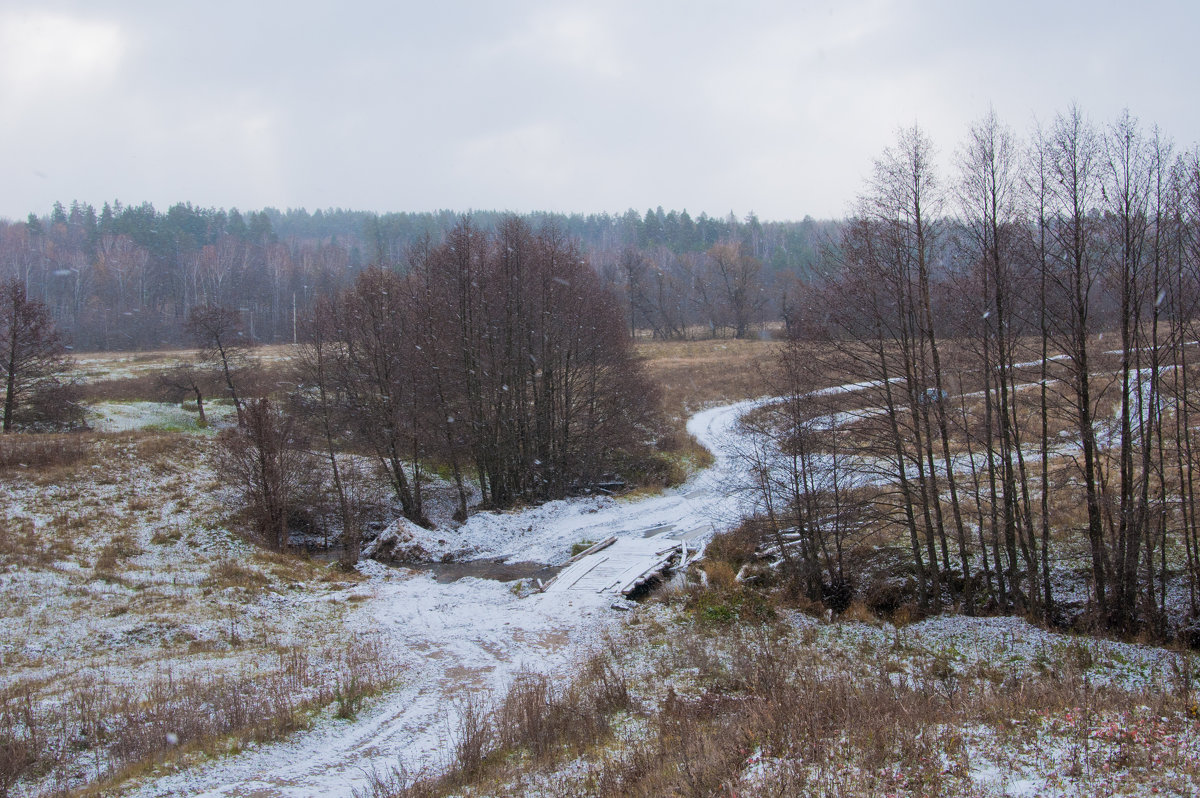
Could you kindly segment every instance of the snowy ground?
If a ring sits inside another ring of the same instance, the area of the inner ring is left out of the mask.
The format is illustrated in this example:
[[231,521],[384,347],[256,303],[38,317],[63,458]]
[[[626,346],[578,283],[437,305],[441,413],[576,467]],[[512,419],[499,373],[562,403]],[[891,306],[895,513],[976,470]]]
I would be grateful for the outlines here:
[[[323,564],[270,554],[240,540],[229,528],[230,500],[208,464],[211,441],[201,436],[139,432],[96,437],[84,462],[55,468],[8,471],[0,483],[0,700],[28,693],[39,716],[55,717],[56,708],[86,701],[102,708],[122,695],[140,696],[151,683],[164,680],[253,680],[280,668],[280,652],[298,651],[312,677],[304,689],[317,690],[332,675],[348,643],[343,621],[360,599],[355,590],[362,581]],[[76,745],[48,719],[53,740],[42,744],[56,765],[45,783],[20,785],[11,795],[23,796],[58,787],[78,787],[102,765],[80,762],[87,745]],[[152,413],[131,415],[131,420],[161,417],[156,408]]]
[[[399,688],[381,698],[352,721],[328,720],[284,743],[264,746],[191,770],[150,781],[134,793],[139,796],[197,795],[212,796],[350,796],[372,768],[384,771],[402,760],[410,770],[435,769],[448,759],[461,700],[476,690],[500,690],[522,668],[564,674],[619,615],[604,597],[566,593],[519,596],[512,584],[469,578],[442,585],[430,574],[365,564],[368,582],[357,590],[371,595],[344,621],[350,629],[384,634],[405,669]],[[638,536],[673,529],[723,529],[742,516],[738,463],[725,454],[737,419],[753,401],[704,411],[690,421],[688,430],[717,455],[716,464],[676,491],[636,501],[586,499],[556,502],[520,513],[478,513],[455,533],[455,552],[511,561],[563,562],[573,543],[613,536]],[[422,544],[437,552],[439,533],[428,533]]]
[[454,559],[489,559],[505,562],[534,562],[559,565],[570,557],[572,545],[585,541],[596,542],[611,536],[660,534],[669,531],[711,530],[726,528],[746,515],[744,487],[746,480],[730,450],[736,419],[758,402],[750,401],[703,411],[689,420],[688,431],[715,454],[716,463],[681,487],[658,496],[625,500],[602,496],[555,501],[519,511],[476,513],[449,535],[445,530],[427,530],[401,521],[406,535],[426,550],[436,560],[449,553]]
[[[185,409],[181,404],[144,401],[133,401],[121,402],[110,401],[94,403],[88,406],[87,423],[93,429],[100,432],[125,432],[138,430],[200,432],[198,413],[193,409]],[[206,418],[210,426],[228,422],[235,415],[231,404],[206,403]]]
[[[200,508],[210,518],[221,511],[203,471],[192,468],[186,460],[170,469],[100,467],[79,517],[62,520],[63,532],[118,509],[133,538],[130,553],[118,556],[119,579],[97,578],[100,548],[78,544],[48,571],[0,574],[0,597],[6,602],[37,593],[34,580],[57,582],[64,602],[104,608],[58,634],[51,627],[62,606],[25,610],[0,623],[0,661],[32,675],[62,651],[82,659],[134,649],[140,662],[152,662],[155,648],[180,629],[197,642],[193,667],[204,668],[247,659],[222,641],[232,623],[245,624],[243,634],[278,640],[327,639],[353,632],[381,638],[402,669],[398,687],[371,702],[353,721],[321,717],[311,730],[180,772],[149,774],[127,792],[139,796],[350,796],[372,769],[387,770],[401,760],[410,772],[436,768],[448,760],[462,702],[480,691],[500,691],[523,668],[565,675],[624,614],[612,611],[606,598],[575,593],[532,594],[518,584],[470,578],[442,584],[433,574],[364,563],[361,583],[331,583],[322,590],[263,590],[255,597],[229,593],[226,613],[194,618],[174,596],[206,589],[229,558],[242,556],[238,542],[221,529],[196,528],[184,519]],[[434,557],[559,564],[570,556],[572,544],[610,537],[725,529],[747,513],[746,476],[730,453],[737,417],[757,403],[747,402],[702,412],[689,421],[688,430],[717,455],[716,464],[676,491],[638,500],[591,498],[555,502],[518,512],[476,514],[454,531],[402,530]],[[977,621],[935,619],[905,630],[907,645],[942,651],[954,667],[971,668],[983,661],[1002,669],[1019,670],[1015,662],[1036,663],[1053,647],[1067,644],[1061,637],[1042,639],[1031,626],[1012,619]],[[169,406],[105,404],[98,419],[106,429],[185,428]],[[1108,659],[1124,680],[1125,662],[1136,662],[1129,676],[1151,687],[1163,677],[1154,655],[1122,650]],[[895,645],[896,631],[846,625],[847,646],[878,638],[878,645]],[[137,486],[156,482],[173,491],[173,501],[147,507]],[[162,623],[148,626],[122,608],[152,600]],[[32,484],[0,491],[13,507],[33,502],[27,496],[46,488]],[[49,515],[33,519],[39,528],[61,523]],[[136,670],[110,666],[110,674],[136,676]],[[173,561],[195,563],[195,567],[171,569]],[[829,390],[855,390],[870,386],[856,385]]]

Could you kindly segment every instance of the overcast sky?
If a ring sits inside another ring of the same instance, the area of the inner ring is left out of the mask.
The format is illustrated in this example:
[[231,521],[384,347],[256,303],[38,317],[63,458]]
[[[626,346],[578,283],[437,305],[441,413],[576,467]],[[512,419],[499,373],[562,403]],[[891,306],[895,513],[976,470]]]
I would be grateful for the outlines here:
[[55,200],[153,202],[160,210],[180,200],[207,207],[338,207],[387,211],[495,209],[612,212],[652,207],[775,219],[843,216],[897,127],[920,123],[948,162],[969,125],[993,107],[1020,134],[1076,102],[1093,121],[1106,124],[1124,107],[1189,148],[1200,140],[1196,42],[1200,2],[1085,3],[856,0],[849,2],[426,2],[110,2],[0,1],[0,218],[47,213]]

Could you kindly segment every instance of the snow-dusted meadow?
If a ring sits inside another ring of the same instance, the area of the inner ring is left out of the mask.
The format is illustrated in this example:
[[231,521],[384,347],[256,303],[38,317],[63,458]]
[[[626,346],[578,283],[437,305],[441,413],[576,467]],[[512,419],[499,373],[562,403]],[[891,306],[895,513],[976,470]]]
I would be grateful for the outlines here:
[[[0,487],[3,522],[0,570],[0,690],[7,709],[26,699],[47,724],[57,717],[78,718],[107,711],[160,685],[251,685],[279,672],[286,653],[308,672],[295,682],[297,704],[318,694],[322,680],[336,678],[340,658],[357,643],[344,632],[343,619],[363,596],[355,592],[360,581],[319,564],[259,552],[229,531],[227,501],[208,465],[208,437],[143,433],[98,437],[86,461],[51,473],[7,473]],[[94,746],[105,749],[118,729],[111,727],[101,737],[57,735],[41,741],[39,754],[47,763],[35,786],[47,789],[73,787],[109,772]],[[134,723],[133,708],[124,716]]]
[[[386,660],[383,670],[398,675],[391,688],[350,720],[338,720],[329,709],[291,739],[203,765],[204,754],[187,753],[163,771],[144,772],[134,780],[148,796],[210,791],[235,795],[247,784],[269,783],[273,795],[350,794],[371,766],[388,767],[400,757],[417,767],[437,768],[445,758],[457,700],[471,690],[498,690],[522,667],[564,672],[581,649],[621,616],[601,597],[535,594],[528,583],[466,578],[447,583],[429,572],[386,567],[367,560],[358,575],[341,573],[333,566],[259,552],[230,532],[234,500],[210,469],[211,436],[198,434],[194,415],[178,406],[151,402],[102,402],[91,407],[90,423],[99,433],[91,459],[53,474],[12,474],[0,489],[10,530],[19,530],[28,551],[5,562],[0,577],[0,599],[8,610],[0,620],[0,690],[27,690],[43,705],[64,704],[93,692],[132,691],[152,680],[251,678],[278,670],[282,652],[303,651],[308,669],[323,675],[312,682],[336,683],[347,648],[365,641]],[[414,532],[430,555],[555,564],[569,559],[573,544],[612,535],[637,535],[672,526],[711,531],[732,524],[742,515],[736,492],[727,489],[736,464],[721,454],[717,465],[674,492],[637,501],[585,497],[515,512],[478,512],[457,529],[424,530],[398,523],[396,529]],[[18,790],[69,787],[109,775],[107,766],[64,749],[54,772]],[[706,410],[690,426],[707,445],[721,451],[741,407]]]
[[[466,578],[446,583],[433,573],[363,562],[357,574],[344,574],[328,564],[263,554],[230,533],[231,502],[207,464],[211,438],[186,433],[193,418],[177,407],[152,403],[107,403],[94,408],[93,425],[107,432],[93,458],[68,474],[12,474],[0,487],[10,535],[29,542],[0,567],[0,690],[33,689],[44,702],[76,702],[97,684],[133,689],[150,681],[221,676],[248,679],[277,670],[286,652],[301,652],[315,675],[304,689],[319,697],[321,684],[340,683],[348,646],[365,645],[381,664],[383,690],[345,718],[331,708],[310,715],[310,724],[277,742],[233,746],[225,757],[191,752],[167,766],[128,775],[122,791],[136,795],[282,796],[350,795],[399,762],[411,771],[435,772],[450,763],[461,710],[476,696],[501,694],[519,672],[536,671],[562,680],[608,637],[635,640],[649,625],[669,629],[674,620],[661,606],[618,612],[604,595],[535,592],[529,582]],[[580,542],[681,530],[721,531],[751,511],[742,462],[733,456],[737,418],[755,402],[703,410],[687,428],[716,454],[716,464],[676,490],[637,500],[591,497],[556,502],[515,512],[479,512],[455,529],[429,530],[398,521],[388,532],[440,558],[560,564]],[[1045,632],[1017,619],[937,618],[901,629],[881,624],[829,623],[798,614],[792,620],[796,637],[843,668],[857,658],[899,685],[926,684],[930,659],[946,665],[945,678],[1037,679],[1065,657],[1084,660],[1087,679],[1127,691],[1177,691],[1180,655],[1157,648],[1088,641]],[[966,732],[971,789],[994,795],[1071,794],[1069,740],[1034,752],[983,726]],[[63,771],[17,788],[16,796],[58,786],[77,786],[104,773],[81,752]],[[630,665],[661,689],[673,682],[684,692],[698,674],[657,672],[653,655],[633,652]],[[1170,732],[1193,754],[1199,739],[1194,723],[1180,732],[1173,717]],[[771,765],[749,758],[746,769],[749,787]],[[623,638],[630,615],[648,618],[632,638]]]

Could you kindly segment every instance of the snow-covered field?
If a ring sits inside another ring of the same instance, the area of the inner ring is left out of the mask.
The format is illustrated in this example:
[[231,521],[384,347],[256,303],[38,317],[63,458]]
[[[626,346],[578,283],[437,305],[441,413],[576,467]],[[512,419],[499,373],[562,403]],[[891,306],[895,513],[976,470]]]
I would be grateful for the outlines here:
[[[317,691],[323,678],[335,678],[338,661],[350,643],[343,620],[361,597],[355,592],[360,580],[319,564],[262,552],[229,532],[229,502],[207,462],[211,440],[197,435],[142,433],[97,437],[85,462],[46,470],[8,472],[0,482],[0,695],[6,709],[28,694],[34,711],[52,725],[57,706],[69,708],[66,716],[79,717],[83,703],[100,710],[125,695],[139,696],[155,683],[254,681],[280,668],[282,652],[296,652],[306,671],[305,689]],[[55,740],[41,740],[39,753],[55,763],[38,785],[25,784],[13,795],[24,795],[37,788],[76,787],[106,767],[88,753],[91,741],[55,732]]]
[[[775,625],[735,624],[715,628],[698,622],[682,600],[644,608],[639,624],[627,626],[609,656],[619,658],[638,709],[625,720],[627,729],[593,749],[527,775],[516,765],[482,795],[587,795],[587,778],[611,786],[630,761],[674,768],[703,774],[709,765],[722,774],[721,789],[702,793],[739,795],[970,796],[1195,795],[1200,783],[1200,734],[1187,674],[1197,665],[1194,653],[1048,632],[1016,617],[939,616],[905,626],[844,620],[831,622],[798,612],[784,612]],[[689,738],[742,752],[722,766],[705,746],[656,739],[656,729],[677,729],[657,718],[675,711],[679,725],[689,718],[687,707],[709,707],[689,729]]]
[[[611,597],[574,592],[535,594],[525,583],[466,578],[444,584],[432,573],[363,562],[357,578],[316,563],[301,566],[263,558],[227,531],[224,498],[204,461],[204,441],[189,436],[147,436],[107,442],[104,457],[70,487],[20,478],[0,487],[8,517],[22,519],[53,544],[34,567],[0,569],[0,629],[0,690],[14,683],[85,678],[134,683],[149,673],[251,672],[291,645],[332,653],[348,636],[376,640],[400,676],[394,687],[369,702],[353,719],[335,719],[328,710],[307,730],[179,771],[169,768],[145,773],[128,782],[124,793],[140,796],[350,796],[368,782],[368,774],[402,763],[410,772],[435,771],[449,762],[461,709],[471,696],[500,693],[520,671],[535,670],[562,678],[628,616],[610,607]],[[716,457],[715,465],[676,490],[636,500],[591,497],[561,501],[515,512],[478,512],[457,529],[431,531],[399,523],[394,531],[438,557],[560,564],[569,558],[573,544],[618,536],[724,530],[751,511],[743,464],[732,454],[738,417],[758,403],[746,402],[700,412],[687,427]],[[894,649],[902,637],[907,648],[935,651],[963,673],[985,667],[1026,674],[1073,642],[1016,620],[943,618],[904,628],[844,624],[820,625],[821,645]],[[1138,689],[1162,689],[1170,655],[1158,649],[1098,643],[1091,648],[1098,680]],[[170,405],[114,403],[97,408],[96,423],[108,429],[187,428]]]

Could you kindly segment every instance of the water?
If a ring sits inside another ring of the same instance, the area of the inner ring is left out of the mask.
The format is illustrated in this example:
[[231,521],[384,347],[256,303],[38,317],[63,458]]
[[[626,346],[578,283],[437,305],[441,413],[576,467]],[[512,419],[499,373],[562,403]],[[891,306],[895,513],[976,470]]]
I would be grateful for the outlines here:
[[446,563],[413,563],[402,566],[410,569],[434,573],[437,582],[443,584],[451,583],[463,578],[470,577],[506,582],[510,582],[523,579],[548,581],[559,573],[564,566],[548,566],[542,563],[532,562],[505,563],[501,561],[485,559]]
[[[508,563],[500,559],[481,559],[453,562],[410,562],[382,563],[391,567],[434,574],[438,583],[447,584],[469,577],[507,582],[525,579],[547,582],[561,571],[566,564],[553,566],[531,561]],[[308,550],[307,555],[315,560],[323,562],[336,562],[343,552],[340,546],[333,546],[328,549]]]

